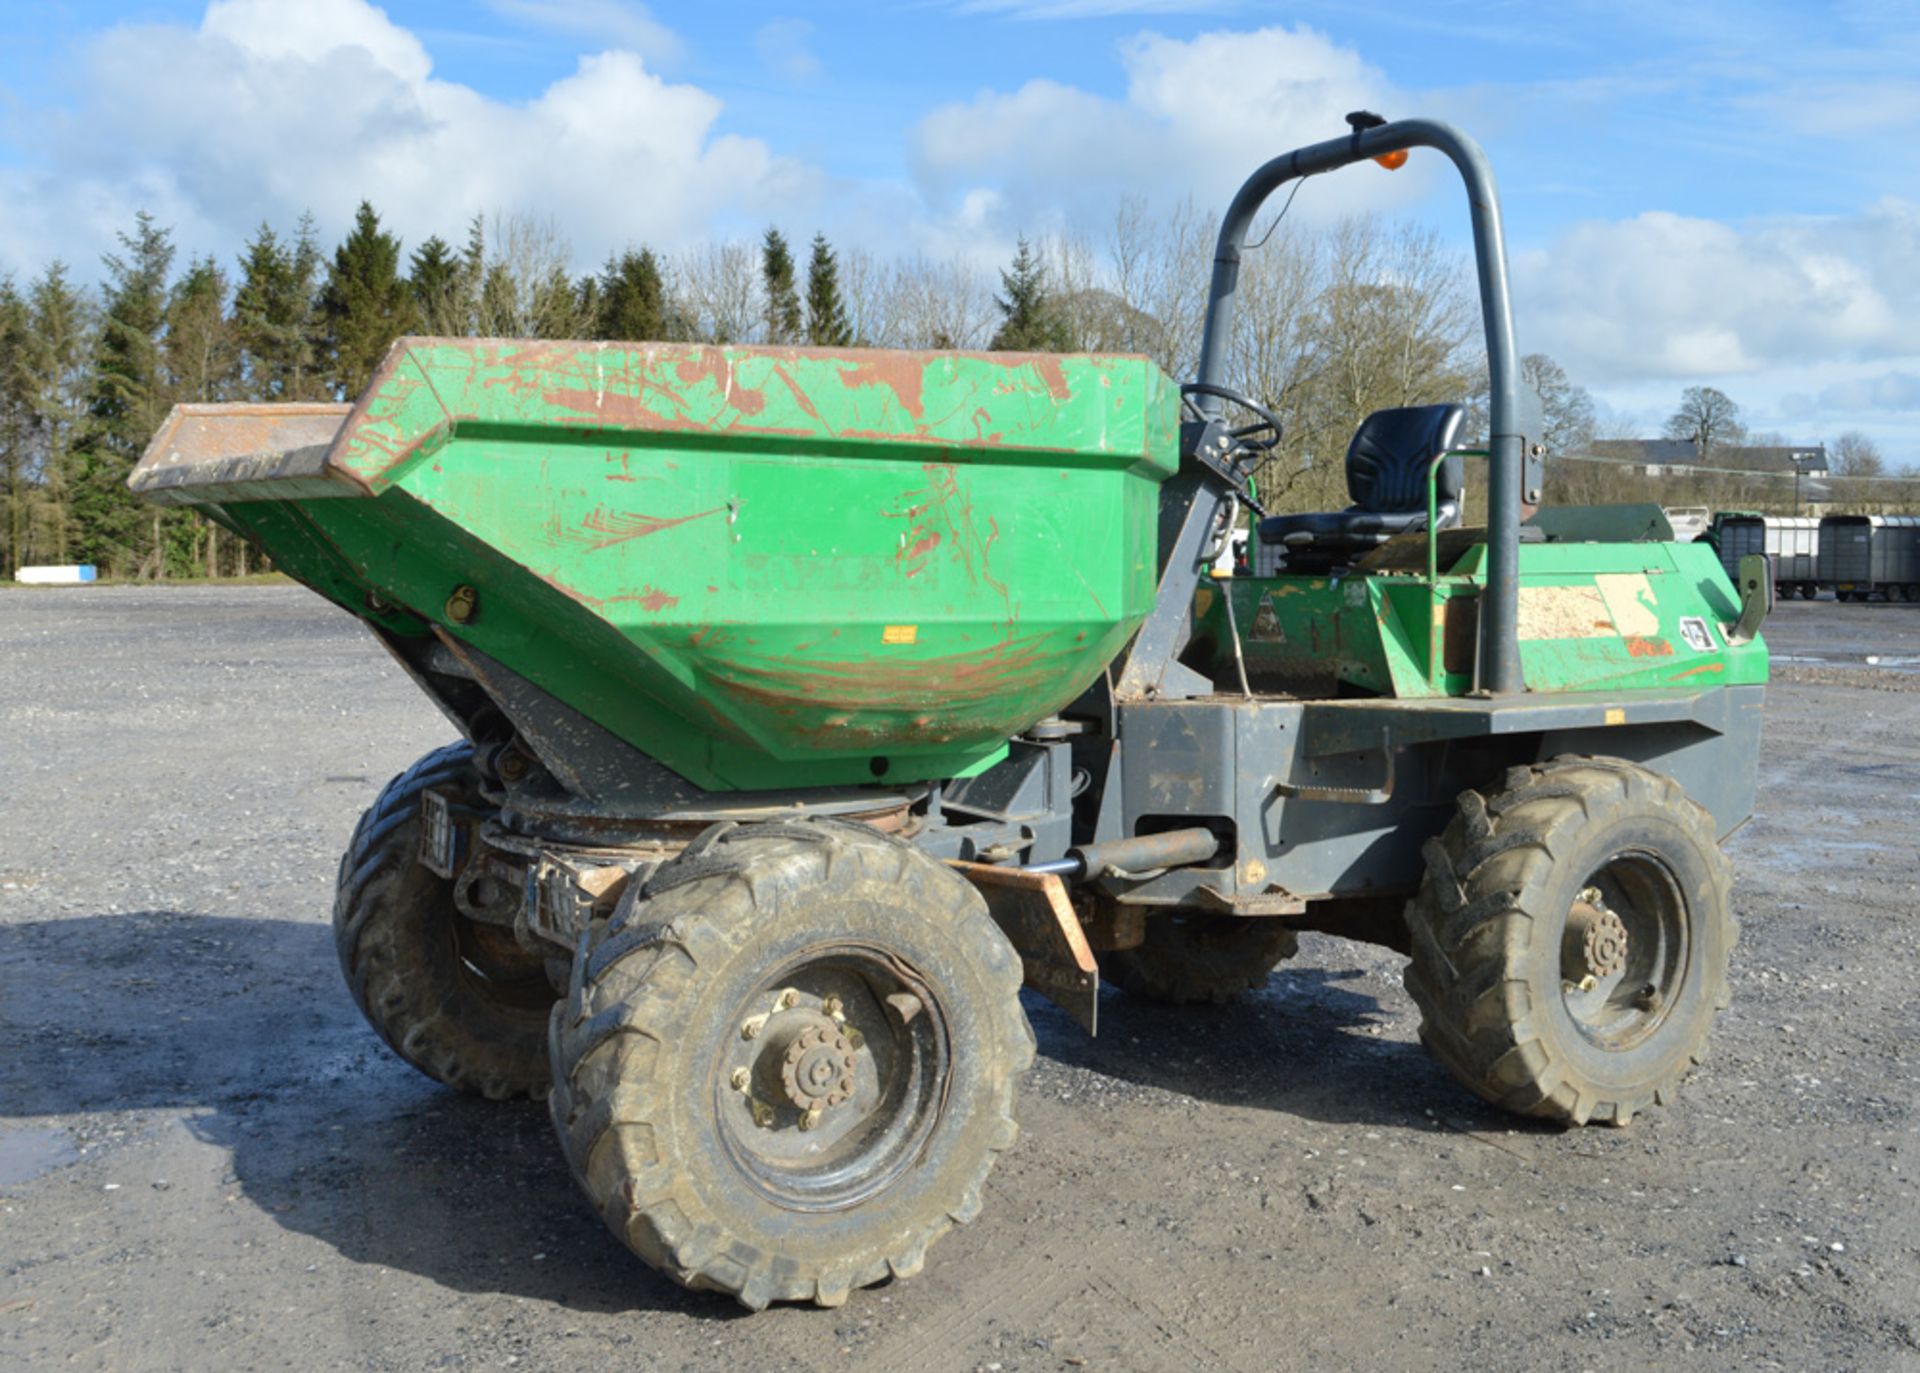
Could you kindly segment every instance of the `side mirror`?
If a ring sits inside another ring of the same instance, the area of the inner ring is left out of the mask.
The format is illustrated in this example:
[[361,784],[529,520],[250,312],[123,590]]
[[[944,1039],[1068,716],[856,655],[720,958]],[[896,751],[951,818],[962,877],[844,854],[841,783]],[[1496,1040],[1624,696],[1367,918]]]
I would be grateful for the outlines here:
[[1752,641],[1758,633],[1760,626],[1773,607],[1774,597],[1774,578],[1770,561],[1765,554],[1749,554],[1741,557],[1738,566],[1737,588],[1740,600],[1740,617],[1727,636],[1730,645],[1741,645]]

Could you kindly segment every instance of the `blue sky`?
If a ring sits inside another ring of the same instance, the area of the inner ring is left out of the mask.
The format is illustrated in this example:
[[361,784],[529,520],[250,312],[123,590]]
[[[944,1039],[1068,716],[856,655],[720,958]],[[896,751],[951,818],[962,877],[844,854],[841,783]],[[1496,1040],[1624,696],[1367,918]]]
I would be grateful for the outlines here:
[[[57,254],[86,275],[140,206],[173,226],[184,250],[230,253],[261,218],[283,226],[309,208],[331,236],[366,195],[411,243],[435,231],[454,237],[474,212],[529,210],[553,215],[585,263],[633,240],[674,249],[775,224],[868,247],[1001,260],[1016,232],[1098,227],[1123,194],[1217,206],[1260,157],[1335,133],[1353,105],[1454,119],[1484,141],[1501,175],[1525,346],[1552,352],[1620,418],[1656,423],[1685,384],[1722,385],[1760,426],[1812,439],[1859,427],[1899,461],[1920,464],[1920,195],[1920,5],[1909,0],[1816,4],[1693,2],[1188,3],[1184,0],[933,0],[640,5],[622,0],[431,0],[375,6],[361,0],[10,4],[0,14],[0,269],[28,275]],[[1365,169],[1307,184],[1293,213],[1314,219],[1374,208],[1463,233],[1459,193],[1430,161],[1393,176]]]

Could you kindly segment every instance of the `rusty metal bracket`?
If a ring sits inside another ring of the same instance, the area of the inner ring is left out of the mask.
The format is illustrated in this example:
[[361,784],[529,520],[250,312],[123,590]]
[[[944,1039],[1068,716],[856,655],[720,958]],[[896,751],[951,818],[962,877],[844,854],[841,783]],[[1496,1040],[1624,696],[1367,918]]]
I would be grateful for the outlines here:
[[1092,1035],[1097,1033],[1098,966],[1060,876],[956,860],[949,865],[970,881],[985,900],[989,913],[1022,957],[1025,984],[1052,1001]]

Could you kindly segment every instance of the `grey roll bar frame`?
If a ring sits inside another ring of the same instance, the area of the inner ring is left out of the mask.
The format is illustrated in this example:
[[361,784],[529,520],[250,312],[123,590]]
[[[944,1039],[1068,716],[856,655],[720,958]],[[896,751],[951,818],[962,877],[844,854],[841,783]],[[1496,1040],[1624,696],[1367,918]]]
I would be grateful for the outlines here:
[[[1216,248],[1197,381],[1224,386],[1242,249],[1257,212],[1276,189],[1294,180],[1418,146],[1444,152],[1460,173],[1468,193],[1490,378],[1488,536],[1488,568],[1479,621],[1479,681],[1482,691],[1498,696],[1524,691],[1518,652],[1518,550],[1527,437],[1521,430],[1520,378],[1500,206],[1491,167],[1481,147],[1461,130],[1440,121],[1409,119],[1384,123],[1278,156],[1257,169],[1236,193],[1222,221]],[[1216,417],[1222,409],[1218,398],[1198,396],[1197,408]]]

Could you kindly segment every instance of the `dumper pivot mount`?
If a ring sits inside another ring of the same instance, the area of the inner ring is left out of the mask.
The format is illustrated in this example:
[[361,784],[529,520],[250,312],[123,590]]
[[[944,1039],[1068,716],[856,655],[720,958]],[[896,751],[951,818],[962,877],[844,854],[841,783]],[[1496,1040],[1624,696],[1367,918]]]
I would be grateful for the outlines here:
[[[1766,654],[1758,633],[1770,580],[1758,565],[1729,580],[1710,548],[1608,533],[1605,512],[1540,510],[1539,427],[1522,404],[1496,192],[1480,149],[1445,124],[1357,119],[1351,134],[1270,161],[1235,196],[1220,231],[1197,381],[1183,390],[1142,357],[401,339],[353,406],[180,406],[131,479],[150,500],[197,506],[367,625],[463,736],[394,781],[364,818],[342,866],[335,925],[351,990],[386,1042],[427,1075],[485,1096],[547,1095],[566,1159],[599,1214],[646,1262],[681,1283],[766,1302],[841,1302],[853,1288],[918,1269],[930,1241],[979,1210],[985,1173],[1015,1138],[1014,1091],[1033,1054],[1022,984],[1095,1031],[1102,969],[1129,993],[1188,1003],[1256,988],[1310,928],[1405,950],[1424,1041],[1468,1089],[1527,1115],[1618,1124],[1673,1095],[1725,1000],[1733,925],[1722,840],[1751,813]],[[1467,186],[1492,388],[1487,438],[1467,450],[1457,397],[1416,397],[1363,423],[1348,453],[1348,510],[1260,513],[1246,478],[1280,421],[1226,382],[1240,254],[1255,213],[1287,181],[1416,148],[1447,157]],[[1261,576],[1217,581],[1204,571],[1249,509]],[[1461,524],[1467,481],[1484,469],[1483,527]]]

